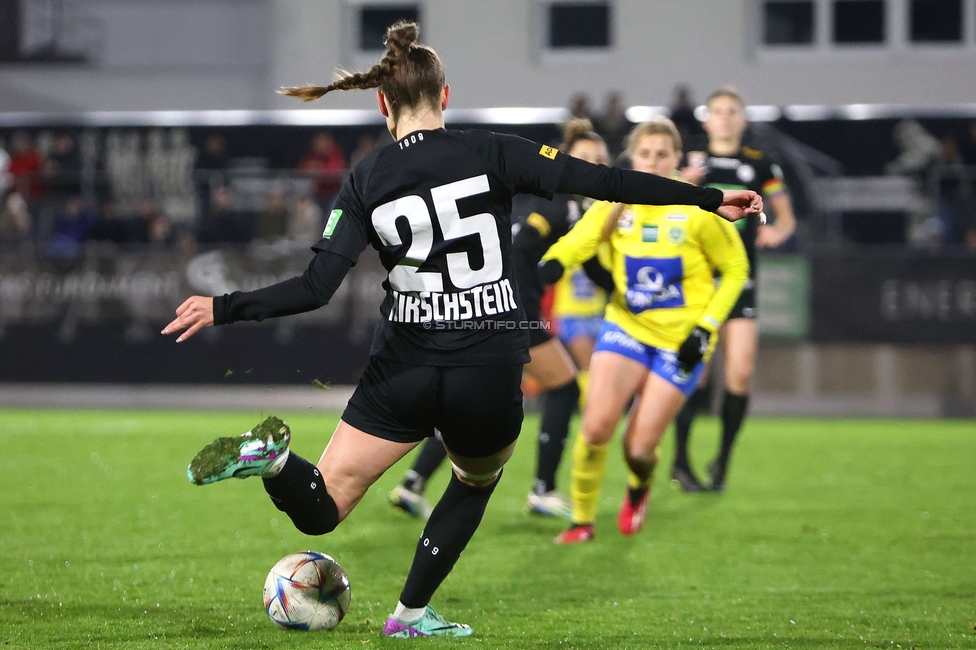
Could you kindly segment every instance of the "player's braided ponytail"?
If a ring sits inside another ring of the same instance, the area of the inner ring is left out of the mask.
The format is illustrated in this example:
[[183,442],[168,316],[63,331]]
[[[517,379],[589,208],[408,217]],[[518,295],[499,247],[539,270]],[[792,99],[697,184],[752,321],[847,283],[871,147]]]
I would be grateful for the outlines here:
[[419,27],[415,22],[399,21],[388,28],[385,37],[386,53],[381,61],[366,72],[346,74],[328,86],[323,87],[311,85],[279,89],[279,94],[296,97],[306,102],[315,100],[334,90],[345,90],[379,88],[386,94],[392,105],[395,118],[403,106],[416,106],[424,101],[433,106],[438,106],[441,89],[444,85],[444,72],[442,64],[434,50],[417,42],[419,35]]

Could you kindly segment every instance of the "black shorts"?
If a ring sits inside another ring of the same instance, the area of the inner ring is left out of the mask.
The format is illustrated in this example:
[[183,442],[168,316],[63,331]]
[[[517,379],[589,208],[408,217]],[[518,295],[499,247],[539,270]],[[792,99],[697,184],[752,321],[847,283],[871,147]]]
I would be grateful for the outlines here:
[[756,298],[756,292],[754,284],[754,280],[750,280],[750,285],[743,289],[737,301],[733,307],[727,319],[728,320],[739,318],[757,319]]
[[480,458],[492,456],[514,442],[520,433],[523,417],[521,384],[522,365],[510,365],[440,367],[405,364],[376,357],[372,357],[342,416],[345,422],[371,435],[396,442],[417,442],[433,435],[434,428],[439,429],[446,448],[463,457]]

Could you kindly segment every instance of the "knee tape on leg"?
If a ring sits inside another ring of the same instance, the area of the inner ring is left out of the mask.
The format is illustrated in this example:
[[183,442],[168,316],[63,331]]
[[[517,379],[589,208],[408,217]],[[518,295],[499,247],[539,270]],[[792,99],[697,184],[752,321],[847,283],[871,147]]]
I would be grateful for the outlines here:
[[481,484],[484,483],[491,483],[499,477],[502,471],[501,468],[493,472],[484,474],[475,474],[467,472],[459,467],[452,461],[451,463],[454,471],[461,479],[468,482]]

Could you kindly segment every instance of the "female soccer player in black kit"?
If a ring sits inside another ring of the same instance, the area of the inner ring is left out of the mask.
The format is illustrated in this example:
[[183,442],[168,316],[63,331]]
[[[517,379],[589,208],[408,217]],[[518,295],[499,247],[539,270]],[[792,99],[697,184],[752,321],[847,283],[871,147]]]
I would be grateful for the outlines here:
[[[742,98],[735,90],[725,88],[713,92],[707,99],[708,116],[702,125],[708,135],[707,152],[690,152],[688,160],[694,164],[682,170],[682,177],[687,181],[721,189],[750,189],[762,194],[773,208],[774,223],[763,225],[757,215],[736,223],[750,262],[750,277],[720,334],[723,349],[726,389],[721,406],[722,436],[718,454],[709,466],[710,481],[709,489],[723,492],[732,449],[747,411],[751,381],[758,347],[758,330],[756,307],[756,248],[777,248],[795,232],[795,219],[780,169],[760,151],[741,144],[747,125]],[[688,492],[701,491],[703,487],[690,468],[688,445],[692,422],[704,399],[704,390],[693,394],[675,420],[676,450],[671,476]]]
[[193,296],[184,302],[163,334],[185,330],[176,340],[184,341],[203,327],[306,312],[326,304],[362,251],[371,244],[389,273],[367,368],[317,466],[288,450],[289,430],[273,416],[239,437],[217,439],[196,455],[187,472],[197,485],[232,477],[260,476],[273,502],[305,534],[320,535],[332,531],[352,510],[375,480],[437,428],[441,433],[455,472],[423,530],[399,603],[382,630],[385,636],[469,636],[469,626],[446,622],[428,604],[478,527],[490,496],[515,445],[522,424],[521,366],[529,361],[527,332],[518,326],[525,319],[513,281],[510,227],[511,198],[520,191],[548,197],[559,191],[630,203],[697,204],[733,221],[760,210],[763,202],[754,192],[724,192],[587,163],[523,139],[486,132],[445,130],[442,112],[450,98],[441,62],[432,49],[417,43],[417,24],[400,22],[388,29],[386,56],[368,72],[345,76],[329,86],[285,89],[284,93],[311,101],[333,90],[378,88],[378,104],[395,142],[368,155],[352,172],[344,184],[305,274],[266,288],[214,297]]
[[[518,219],[514,229],[513,258],[519,296],[526,313],[526,322],[533,325],[528,331],[530,361],[524,369],[544,386],[535,482],[527,498],[527,509],[533,514],[571,519],[572,513],[570,503],[556,488],[556,476],[568,435],[570,422],[580,400],[581,387],[577,382],[577,371],[586,368],[579,359],[575,359],[559,339],[553,339],[541,321],[540,306],[544,290],[536,268],[544,253],[569,230],[585,211],[578,196],[557,193],[551,200],[535,196],[520,196],[512,216]],[[446,451],[438,439],[431,439],[426,442],[400,485],[396,486],[389,495],[392,504],[414,516],[426,519],[432,510],[424,494],[427,482],[446,457]],[[604,139],[595,132],[588,119],[573,119],[563,126],[564,133],[559,149],[570,156],[594,163],[609,164],[609,155]],[[594,259],[584,266],[608,291],[612,291],[612,276]]]

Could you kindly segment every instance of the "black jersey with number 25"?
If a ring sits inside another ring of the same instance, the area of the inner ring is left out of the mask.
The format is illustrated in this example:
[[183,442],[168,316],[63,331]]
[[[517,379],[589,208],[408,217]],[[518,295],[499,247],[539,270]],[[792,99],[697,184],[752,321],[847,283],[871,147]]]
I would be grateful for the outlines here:
[[341,189],[317,250],[333,252],[355,261],[368,244],[374,247],[389,275],[383,286],[388,293],[381,307],[383,319],[377,326],[371,351],[374,356],[407,363],[448,366],[527,363],[528,338],[514,277],[511,252],[511,200],[516,193],[529,193],[551,198],[557,186],[566,157],[553,149],[519,138],[480,131],[437,130],[417,131],[371,154],[355,168]]

